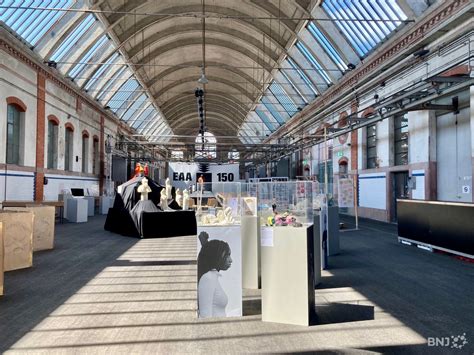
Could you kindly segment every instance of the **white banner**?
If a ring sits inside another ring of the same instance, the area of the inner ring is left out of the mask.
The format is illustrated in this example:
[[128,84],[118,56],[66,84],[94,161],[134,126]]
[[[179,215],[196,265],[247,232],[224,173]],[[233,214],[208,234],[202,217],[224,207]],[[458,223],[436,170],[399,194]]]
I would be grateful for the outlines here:
[[196,184],[198,178],[202,176],[204,183],[221,182],[235,182],[240,181],[239,176],[239,164],[213,164],[191,163],[169,163],[169,178],[173,186],[182,190],[192,185]]
[[241,232],[240,225],[233,226],[199,226],[197,230],[198,236],[197,240],[198,260],[198,318],[242,316],[242,277]]

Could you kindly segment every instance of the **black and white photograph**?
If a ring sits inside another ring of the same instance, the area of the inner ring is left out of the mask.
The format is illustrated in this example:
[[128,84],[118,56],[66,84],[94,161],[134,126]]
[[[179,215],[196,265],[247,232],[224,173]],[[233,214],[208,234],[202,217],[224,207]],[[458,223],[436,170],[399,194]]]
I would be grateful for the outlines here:
[[198,300],[198,317],[202,318],[242,316],[242,310],[241,240],[239,228],[226,226],[227,227],[214,227],[198,228],[198,259],[197,264]]

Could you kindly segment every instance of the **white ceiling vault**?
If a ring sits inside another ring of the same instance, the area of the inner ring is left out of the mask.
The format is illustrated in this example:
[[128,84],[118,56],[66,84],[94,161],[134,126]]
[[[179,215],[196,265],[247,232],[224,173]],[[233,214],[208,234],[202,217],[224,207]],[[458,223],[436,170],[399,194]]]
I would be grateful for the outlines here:
[[[34,50],[85,91],[151,142],[183,142],[194,143],[200,127],[195,91],[198,86],[205,89],[204,103],[206,129],[221,142],[225,142],[234,149],[236,145],[246,146],[248,151],[287,122],[368,56],[395,32],[421,14],[430,4],[425,0],[217,0],[58,0],[21,2],[8,0],[0,4],[0,19],[26,40]],[[203,72],[208,81],[205,85],[197,82]]]

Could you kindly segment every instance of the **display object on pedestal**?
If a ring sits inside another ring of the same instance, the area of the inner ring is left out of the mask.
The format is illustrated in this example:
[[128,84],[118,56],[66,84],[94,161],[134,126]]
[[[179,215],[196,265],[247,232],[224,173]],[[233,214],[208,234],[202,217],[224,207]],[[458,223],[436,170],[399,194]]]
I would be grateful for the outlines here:
[[309,326],[315,317],[314,300],[314,240],[312,190],[311,182],[306,181],[286,182],[260,182],[257,187],[258,193],[258,210],[261,226],[260,234],[261,257],[262,315],[263,321],[302,325]]
[[256,183],[243,183],[241,189],[241,209],[242,213],[241,222],[242,252],[242,280],[243,288],[250,289],[259,289],[261,285],[260,254],[260,222],[257,211],[257,206],[258,204]]
[[198,226],[198,233],[197,244],[198,254],[197,261],[198,267],[197,285],[198,291],[198,318],[242,316],[242,272],[240,226],[236,225],[230,225],[228,226]]
[[226,183],[217,183],[199,184],[197,193],[195,195],[197,199],[197,207],[196,216],[198,223],[204,225],[222,225],[239,224],[241,215],[241,183],[234,183],[228,182]]

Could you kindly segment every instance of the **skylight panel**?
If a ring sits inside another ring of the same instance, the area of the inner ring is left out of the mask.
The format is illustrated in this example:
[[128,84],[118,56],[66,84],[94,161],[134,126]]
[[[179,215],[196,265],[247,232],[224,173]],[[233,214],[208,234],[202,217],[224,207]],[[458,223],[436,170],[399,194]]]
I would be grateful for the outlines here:
[[290,86],[291,84],[292,89],[296,92],[304,104],[308,104],[308,101],[304,95],[297,86],[291,79],[285,71],[286,70],[280,70],[280,71],[282,75],[285,79]]
[[269,89],[271,92],[275,97],[282,107],[283,107],[290,117],[294,115],[294,114],[298,112],[298,108],[296,105],[286,93],[281,85],[274,81],[270,84]]
[[317,42],[321,45],[328,55],[333,61],[342,72],[348,68],[346,64],[338,52],[329,40],[318,27],[314,22],[309,22],[307,28],[310,33]]
[[[110,43],[106,35],[102,35],[96,42],[89,50],[89,51],[82,56],[79,60],[79,63],[78,63],[73,67],[69,73],[69,77],[76,78],[82,70],[84,70],[88,64],[87,62],[105,45],[109,45]],[[89,63],[89,65],[91,64],[93,63]]]
[[146,102],[148,98],[146,94],[142,94],[133,102],[120,118],[125,121],[129,121],[133,115],[140,115],[142,112],[143,107]]
[[268,111],[279,124],[283,124],[285,123],[285,119],[282,116],[278,111],[274,105],[269,99],[268,97],[264,96],[263,96],[261,101],[262,103]]
[[326,0],[322,2],[322,6],[338,27],[359,55],[363,56],[382,41],[401,25],[407,17],[402,10],[394,0],[376,1],[351,1],[345,0],[341,1],[333,0]]
[[313,56],[307,48],[302,42],[298,41],[296,44],[296,46],[307,60],[308,60],[317,73],[321,75],[321,76],[328,85],[332,83],[331,79],[330,78],[314,56]]
[[255,112],[256,112],[258,116],[268,129],[270,132],[274,132],[276,128],[270,121],[268,117],[266,116],[264,112],[258,109],[256,109]]
[[69,51],[93,25],[96,19],[93,14],[89,14],[64,40],[51,56],[49,59],[53,61],[59,62]]
[[[39,0],[20,3],[19,1],[12,0],[1,2],[4,8],[0,9],[0,19],[26,41],[35,46],[41,38],[65,13],[64,11],[57,11],[52,9],[68,9],[73,5],[74,1],[70,0],[59,0],[43,1]],[[35,7],[48,8],[46,9],[35,9]],[[18,8],[20,4],[22,8]],[[24,7],[32,7],[29,9]]]
[[108,71],[114,66],[115,62],[119,56],[119,52],[115,52],[106,62],[100,65],[100,66],[92,76],[86,83],[84,86],[84,90],[88,90],[93,86],[100,80],[107,75]]
[[299,76],[313,93],[316,96],[318,96],[318,93],[316,89],[309,78],[305,73],[299,66],[299,65],[289,57],[285,60],[287,60],[288,64],[290,64],[291,68],[296,71]]

